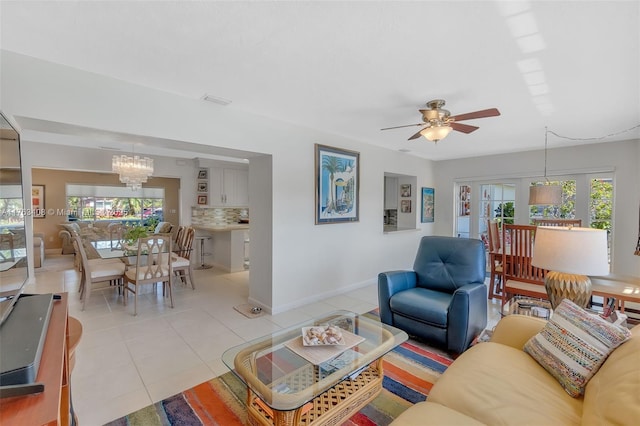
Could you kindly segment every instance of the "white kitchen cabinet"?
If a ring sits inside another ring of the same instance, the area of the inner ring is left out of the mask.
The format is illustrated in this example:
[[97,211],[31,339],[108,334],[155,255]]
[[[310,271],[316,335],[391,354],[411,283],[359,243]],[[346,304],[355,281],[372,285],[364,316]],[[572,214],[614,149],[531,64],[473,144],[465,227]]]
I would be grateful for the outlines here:
[[385,176],[384,179],[385,184],[384,187],[384,210],[393,209],[397,209],[398,203],[398,178]]
[[224,168],[211,168],[209,180],[210,192],[210,205],[214,207],[248,207],[249,202],[248,191],[248,170]]

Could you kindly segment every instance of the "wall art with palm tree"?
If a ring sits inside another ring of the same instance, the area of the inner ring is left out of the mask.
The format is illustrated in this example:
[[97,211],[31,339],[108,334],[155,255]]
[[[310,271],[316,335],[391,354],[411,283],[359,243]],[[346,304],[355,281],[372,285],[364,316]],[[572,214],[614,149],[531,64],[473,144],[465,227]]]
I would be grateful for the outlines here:
[[342,149],[316,144],[315,151],[316,205],[315,224],[350,222],[355,222],[359,220],[359,153]]

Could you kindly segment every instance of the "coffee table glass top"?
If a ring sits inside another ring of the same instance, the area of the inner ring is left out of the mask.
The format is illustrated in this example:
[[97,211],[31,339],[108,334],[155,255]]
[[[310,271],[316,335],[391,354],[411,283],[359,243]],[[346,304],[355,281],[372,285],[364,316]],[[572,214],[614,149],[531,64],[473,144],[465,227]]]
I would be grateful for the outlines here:
[[[405,332],[368,317],[347,311],[336,311],[324,315],[320,318],[308,321],[251,341],[227,350],[222,357],[223,362],[269,406],[277,410],[294,410],[344,380],[356,377],[358,373],[408,338]],[[338,326],[343,333],[345,345],[303,346],[302,327],[323,326]]]

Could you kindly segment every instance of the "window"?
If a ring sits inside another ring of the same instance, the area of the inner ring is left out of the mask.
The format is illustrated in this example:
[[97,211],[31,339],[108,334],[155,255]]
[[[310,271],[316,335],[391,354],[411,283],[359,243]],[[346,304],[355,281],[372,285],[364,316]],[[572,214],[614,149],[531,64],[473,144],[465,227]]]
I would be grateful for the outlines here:
[[143,188],[135,192],[123,187],[76,185],[69,184],[67,188],[67,207],[70,212],[70,218],[95,221],[106,220],[118,220],[136,222],[154,220],[163,221],[164,188]]
[[[576,209],[575,205],[576,201],[576,180],[559,180],[557,181],[549,181],[548,184],[561,186],[562,190],[562,204],[559,206],[548,205],[530,206],[529,217],[531,223],[533,223],[533,219],[545,218],[566,219],[572,219],[576,218]],[[546,183],[542,181],[535,181],[530,183],[530,186],[542,185]]]
[[470,238],[470,231],[472,189],[471,185],[463,184],[458,185],[456,213],[457,217],[456,224],[456,235],[460,238]]
[[488,241],[487,232],[487,228],[488,220],[495,220],[499,223],[506,223],[513,224],[515,221],[515,184],[499,183],[493,184],[480,184],[480,191],[481,198],[479,203],[478,228],[480,237],[484,242]]
[[8,229],[19,227],[24,227],[24,216],[22,192],[22,187],[19,185],[2,185],[2,191],[0,201],[0,233],[4,233],[9,232]]
[[590,194],[589,217],[589,225],[591,228],[604,229],[610,233],[612,228],[613,193],[613,178],[592,178],[590,181]]

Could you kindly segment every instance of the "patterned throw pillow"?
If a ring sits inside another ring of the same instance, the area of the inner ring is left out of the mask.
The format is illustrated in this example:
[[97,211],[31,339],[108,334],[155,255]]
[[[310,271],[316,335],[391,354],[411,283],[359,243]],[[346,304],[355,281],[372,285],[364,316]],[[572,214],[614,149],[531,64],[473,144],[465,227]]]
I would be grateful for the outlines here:
[[588,382],[595,374],[611,352],[621,344],[630,338],[631,334],[628,329],[616,326],[599,317],[584,310],[568,299],[564,299],[554,312],[551,318],[542,330],[525,344],[524,350],[552,375],[556,378],[569,395],[573,397],[578,397],[582,395]]

